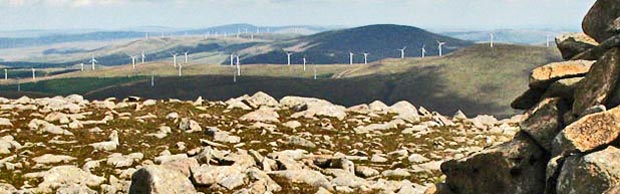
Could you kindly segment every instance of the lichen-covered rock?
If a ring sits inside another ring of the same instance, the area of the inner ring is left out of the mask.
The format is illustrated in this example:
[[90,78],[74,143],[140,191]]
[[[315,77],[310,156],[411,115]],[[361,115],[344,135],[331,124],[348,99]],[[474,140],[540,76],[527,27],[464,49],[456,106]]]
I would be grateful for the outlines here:
[[588,115],[569,125],[556,136],[553,142],[553,155],[561,155],[578,152],[586,152],[606,145],[617,139],[620,134],[620,107],[617,107],[610,110],[603,112]]
[[590,69],[594,61],[578,60],[576,61],[572,61],[556,62],[545,65],[535,68],[532,72],[530,76],[530,80],[529,85],[532,88],[546,89],[550,84],[560,79],[581,76],[585,75]]
[[543,193],[545,186],[545,170],[548,158],[545,155],[544,151],[532,140],[524,134],[519,134],[511,141],[503,144],[483,151],[462,159],[449,161],[442,164],[441,169],[443,173],[447,176],[446,181],[447,185],[457,193],[464,194],[520,194]]
[[526,114],[525,119],[520,124],[521,130],[529,135],[540,145],[547,151],[552,151],[552,144],[553,140],[563,127],[562,117],[568,108],[562,99],[558,98],[550,98],[544,100]]
[[561,53],[563,58],[566,60],[573,58],[576,55],[586,51],[599,44],[595,40],[588,36],[584,33],[567,33],[569,34],[564,34],[556,37],[555,40],[557,46]]
[[187,193],[189,194],[196,193],[196,191],[190,180],[186,176],[179,172],[160,166],[150,165],[136,171],[132,176],[132,180],[131,185],[129,191],[130,194],[140,194],[147,193],[154,194],[183,193]]
[[602,58],[592,65],[591,69],[584,79],[580,83],[576,89],[575,94],[572,112],[576,115],[580,115],[585,110],[590,107],[597,105],[605,104],[612,95],[613,94],[613,90],[617,84],[620,73],[620,48],[613,48],[606,53]]
[[597,0],[595,4],[591,8],[585,17],[582,23],[582,27],[585,33],[594,39],[598,42],[602,42],[613,36],[618,33],[618,26],[616,21],[619,16],[620,18],[620,3],[616,0]]
[[25,177],[30,178],[43,178],[43,182],[39,184],[35,190],[42,193],[51,193],[53,190],[65,185],[78,184],[87,186],[92,187],[98,186],[103,183],[106,179],[86,172],[74,166],[58,166],[50,169],[50,170],[42,172],[26,174]]
[[610,146],[606,148],[606,149],[588,154],[584,156],[578,155],[568,157],[565,161],[558,178],[557,191],[558,194],[597,194],[609,192],[611,190],[615,187],[620,187],[620,159],[620,149]]

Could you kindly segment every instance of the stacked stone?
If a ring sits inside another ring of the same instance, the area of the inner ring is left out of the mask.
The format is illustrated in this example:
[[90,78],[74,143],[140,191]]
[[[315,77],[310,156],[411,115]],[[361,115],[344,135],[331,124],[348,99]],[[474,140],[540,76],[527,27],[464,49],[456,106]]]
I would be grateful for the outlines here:
[[487,194],[583,194],[620,193],[620,113],[620,37],[620,0],[598,0],[586,16],[583,22],[584,33],[574,33],[557,37],[556,42],[565,62],[551,63],[534,69],[530,76],[529,90],[512,103],[513,108],[527,110],[523,119],[520,123],[521,130],[512,141],[485,150],[461,159],[453,160],[443,163],[441,167],[442,171],[447,177],[445,182],[429,189],[426,193]]

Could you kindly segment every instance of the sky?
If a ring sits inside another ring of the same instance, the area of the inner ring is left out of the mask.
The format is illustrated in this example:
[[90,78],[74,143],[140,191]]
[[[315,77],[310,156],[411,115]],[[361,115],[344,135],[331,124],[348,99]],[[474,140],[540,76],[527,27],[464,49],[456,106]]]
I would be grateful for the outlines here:
[[338,26],[352,27],[373,24],[397,24],[408,25],[430,29],[455,30],[524,29],[580,29],[581,20],[595,0],[0,0],[0,31],[39,29],[101,29],[108,30],[144,26],[161,26],[177,28],[201,28],[236,23],[246,23],[264,26],[299,25]]

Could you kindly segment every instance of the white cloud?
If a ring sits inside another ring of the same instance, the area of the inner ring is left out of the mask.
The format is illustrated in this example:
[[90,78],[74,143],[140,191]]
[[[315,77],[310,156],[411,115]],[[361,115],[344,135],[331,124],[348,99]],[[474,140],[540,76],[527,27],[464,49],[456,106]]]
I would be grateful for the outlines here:
[[16,7],[25,6],[29,6],[37,4],[43,4],[51,6],[59,6],[82,7],[89,6],[112,5],[117,5],[129,2],[129,0],[0,0],[0,6],[6,5]]

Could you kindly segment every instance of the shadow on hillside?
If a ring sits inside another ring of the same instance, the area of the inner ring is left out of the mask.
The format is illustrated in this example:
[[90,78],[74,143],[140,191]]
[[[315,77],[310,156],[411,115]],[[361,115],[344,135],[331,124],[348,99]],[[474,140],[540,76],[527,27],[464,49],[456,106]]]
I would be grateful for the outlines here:
[[233,83],[232,76],[198,76],[177,78],[173,77],[157,78],[155,87],[150,87],[150,81],[144,80],[127,86],[113,87],[86,94],[88,99],[103,99],[111,96],[122,98],[132,95],[158,99],[175,98],[186,100],[193,100],[199,96],[211,100],[225,100],[247,94],[252,94],[262,90],[278,99],[283,97],[292,95],[322,98],[341,105],[350,106],[380,100],[389,105],[401,100],[406,100],[417,106],[423,106],[430,110],[434,110],[446,115],[451,115],[459,109],[470,115],[485,114],[494,114],[498,116],[508,116],[496,114],[505,112],[508,107],[504,107],[494,104],[476,101],[461,97],[449,91],[444,90],[444,81],[436,76],[436,68],[420,69],[425,73],[416,73],[412,78],[407,74],[400,74],[343,79],[322,79],[316,80],[301,78],[246,77],[239,77],[237,83]]

